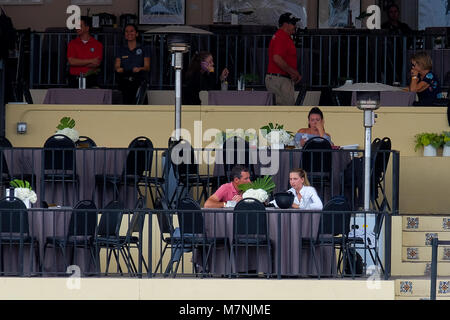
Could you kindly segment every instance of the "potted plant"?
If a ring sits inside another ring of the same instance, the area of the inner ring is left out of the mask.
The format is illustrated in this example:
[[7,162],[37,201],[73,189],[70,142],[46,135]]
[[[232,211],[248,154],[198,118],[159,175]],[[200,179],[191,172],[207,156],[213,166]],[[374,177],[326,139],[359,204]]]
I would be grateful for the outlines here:
[[248,198],[254,198],[264,203],[267,201],[269,194],[274,190],[276,186],[273,181],[271,176],[265,176],[262,178],[256,178],[253,182],[239,185],[238,188],[242,191],[244,191],[243,196],[242,194],[243,199]]
[[443,156],[450,156],[450,131],[445,131],[442,133],[443,151]]
[[416,135],[415,136],[415,151],[417,151],[420,147],[424,146],[424,156],[436,156],[437,154],[437,150],[442,144],[443,140],[442,136],[435,133],[420,133]]
[[284,145],[289,144],[293,139],[293,133],[284,129],[284,125],[269,123],[269,124],[260,128],[261,134],[267,141],[271,146],[272,149],[284,149]]
[[10,181],[10,186],[15,189],[14,190],[14,196],[18,198],[23,201],[27,208],[31,207],[30,203],[36,203],[37,199],[36,193],[33,191],[31,186],[29,182],[25,180],[13,179],[15,180]]
[[74,129],[75,124],[75,120],[69,117],[63,117],[60,121],[59,126],[58,124],[56,134],[59,134],[64,135],[70,138],[74,143],[78,141],[79,139],[79,135],[78,131]]

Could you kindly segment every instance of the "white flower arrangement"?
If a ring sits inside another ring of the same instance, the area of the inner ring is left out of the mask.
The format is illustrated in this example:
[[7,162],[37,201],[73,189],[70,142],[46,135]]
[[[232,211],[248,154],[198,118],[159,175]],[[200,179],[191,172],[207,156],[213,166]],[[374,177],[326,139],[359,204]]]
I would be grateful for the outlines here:
[[244,184],[239,185],[238,188],[243,191],[244,191],[243,196],[242,194],[243,199],[248,198],[254,198],[264,203],[268,198],[269,193],[273,191],[276,187],[273,181],[271,176],[265,176],[256,179],[256,180],[250,183]]
[[264,203],[268,198],[268,194],[265,190],[261,189],[249,189],[243,193],[243,199],[248,198],[254,198]]
[[35,192],[33,191],[29,182],[25,180],[25,181],[17,179],[15,179],[10,182],[11,186],[15,188],[14,191],[14,196],[18,198],[24,202],[28,201],[34,204],[37,200],[37,196]]
[[270,144],[277,144],[275,143],[282,144],[288,144],[292,139],[291,135],[286,131],[283,129],[274,129],[276,130],[272,130],[267,134],[266,139]]
[[73,129],[75,125],[75,120],[70,118],[71,117],[63,117],[60,121],[60,123],[57,127],[56,135],[57,134],[59,134],[64,135],[71,139],[74,143],[78,141],[79,139],[79,134],[77,130]]

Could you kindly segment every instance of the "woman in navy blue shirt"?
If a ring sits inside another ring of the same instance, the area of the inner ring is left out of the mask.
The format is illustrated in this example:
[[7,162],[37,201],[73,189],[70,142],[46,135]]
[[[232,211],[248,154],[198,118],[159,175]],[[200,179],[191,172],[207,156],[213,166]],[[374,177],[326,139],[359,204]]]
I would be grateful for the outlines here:
[[137,42],[138,33],[136,25],[131,24],[127,24],[124,29],[125,45],[120,47],[115,62],[115,70],[118,74],[119,89],[122,91],[124,104],[136,104],[136,93],[142,82],[146,77],[147,73],[150,69],[150,51],[148,47],[144,46]]
[[435,74],[432,71],[432,61],[430,56],[425,52],[417,52],[411,59],[411,80],[409,88],[409,91],[413,92],[417,92],[418,98],[419,101],[414,103],[414,105],[421,106],[432,106],[434,102],[441,98],[442,98],[442,92],[439,81]]

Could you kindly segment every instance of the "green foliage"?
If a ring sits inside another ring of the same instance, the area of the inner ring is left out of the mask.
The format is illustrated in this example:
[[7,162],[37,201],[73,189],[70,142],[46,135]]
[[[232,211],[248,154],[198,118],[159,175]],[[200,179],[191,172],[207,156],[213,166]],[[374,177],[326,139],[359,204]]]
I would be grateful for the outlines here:
[[69,117],[64,117],[60,120],[60,124],[57,127],[58,130],[61,130],[65,128],[70,128],[72,129],[75,125],[75,120]]
[[16,188],[27,188],[31,190],[32,189],[30,183],[28,181],[24,180],[15,179],[11,181],[10,182],[10,186]]
[[[263,137],[265,137],[273,130],[284,130],[284,125],[281,125],[277,123],[275,125],[272,123],[267,123],[269,124],[260,128]],[[290,131],[285,130],[289,135],[293,136],[293,133]]]
[[443,141],[443,145],[448,146],[450,146],[450,131],[443,131],[442,136],[441,134]]
[[254,181],[250,183],[244,184],[239,185],[238,188],[244,192],[250,189],[261,189],[265,190],[268,194],[274,190],[276,186],[274,182],[273,181],[271,176],[266,175],[262,178],[258,178]]
[[244,82],[247,83],[256,83],[260,80],[259,79],[258,75],[254,74],[244,74],[243,77]]
[[416,135],[415,136],[415,143],[416,143],[415,147],[415,151],[417,151],[420,147],[430,145],[430,143],[433,147],[438,148],[443,144],[444,139],[442,135],[439,135],[435,133],[420,133]]

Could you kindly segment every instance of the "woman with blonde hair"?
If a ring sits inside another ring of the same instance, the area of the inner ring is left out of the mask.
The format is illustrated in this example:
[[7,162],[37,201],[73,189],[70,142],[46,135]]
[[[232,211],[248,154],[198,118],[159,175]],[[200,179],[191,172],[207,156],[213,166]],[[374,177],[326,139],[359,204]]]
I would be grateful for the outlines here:
[[[289,180],[291,188],[287,191],[291,193],[295,196],[292,208],[296,209],[311,210],[322,210],[323,204],[314,187],[310,186],[306,171],[300,168],[290,170],[289,176]],[[273,202],[277,207],[275,199]]]
[[439,81],[435,74],[432,71],[432,60],[428,53],[421,51],[423,52],[418,52],[411,57],[411,80],[408,91],[413,92],[417,92],[418,99],[419,101],[414,103],[414,105],[425,106],[432,106],[435,101],[443,97]]

